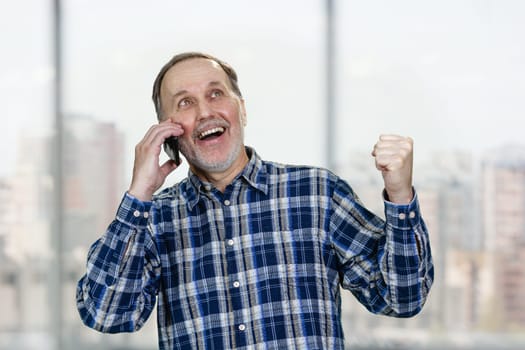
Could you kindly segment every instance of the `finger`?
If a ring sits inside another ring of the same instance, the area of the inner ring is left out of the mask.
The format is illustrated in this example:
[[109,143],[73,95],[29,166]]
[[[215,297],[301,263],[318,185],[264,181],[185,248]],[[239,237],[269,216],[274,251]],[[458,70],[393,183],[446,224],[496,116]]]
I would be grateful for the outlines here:
[[387,171],[394,171],[398,169],[401,169],[405,163],[403,158],[401,156],[397,155],[379,155],[381,156],[376,156],[376,167],[378,170]]
[[403,159],[409,158],[411,155],[412,150],[406,147],[405,148],[401,147],[386,147],[384,148],[379,148],[374,151],[374,156],[376,157],[380,156],[387,157],[400,157]]
[[401,153],[405,154],[409,152],[410,152],[410,148],[408,144],[401,144],[397,142],[378,142],[374,147],[372,153],[373,156],[376,156],[380,154],[389,155],[391,155]]
[[376,144],[376,146],[382,146],[384,147],[390,145],[403,145],[408,147],[412,147],[413,145],[413,139],[409,137],[400,136],[396,135],[380,135],[379,140]]
[[156,131],[161,132],[163,132],[167,130],[170,130],[174,132],[174,134],[168,136],[179,136],[185,131],[180,123],[176,123],[168,119],[162,122],[161,122],[155,126]]
[[403,138],[402,137],[402,136],[394,134],[382,134],[379,136],[379,140],[384,141],[397,141]]
[[170,137],[172,136],[177,137],[181,136],[184,132],[184,130],[179,126],[175,127],[172,127],[159,129],[154,135],[154,137],[151,142],[155,145],[159,147],[161,147],[165,140]]
[[403,137],[395,139],[397,138],[380,139],[376,144],[376,145],[381,146],[385,146],[402,145],[411,146],[413,145],[413,141],[411,138],[407,137]]
[[391,154],[395,153],[408,151],[408,147],[405,146],[396,142],[379,142],[381,143],[377,143],[374,147],[374,152],[377,154]]
[[[169,159],[161,165],[159,169],[160,171],[161,177],[164,179],[180,165],[181,164],[177,165],[175,161],[171,159]],[[182,158],[181,161],[182,163]]]
[[158,123],[157,125],[162,126],[172,127],[176,127],[178,129],[183,130],[182,124],[181,124],[177,122],[172,121],[171,119],[168,119]]
[[401,141],[410,139],[410,137],[407,137],[395,134],[382,134],[379,136],[379,140],[382,141]]
[[160,148],[165,139],[171,136],[181,136],[184,132],[183,128],[178,124],[171,123],[167,122],[163,122],[163,123],[152,126],[148,131],[144,137],[142,141],[143,144],[148,146],[152,145],[156,147],[156,148]]
[[375,155],[383,153],[386,154],[394,154],[398,153],[407,156],[413,151],[413,144],[408,141],[380,141],[375,145],[371,155],[377,156]]
[[395,149],[399,149],[399,148],[408,150],[410,152],[413,147],[413,140],[409,137],[405,137],[397,135],[391,134],[381,134],[378,141],[374,146],[372,152],[371,151],[372,156],[376,156],[378,152],[382,150],[391,148]]

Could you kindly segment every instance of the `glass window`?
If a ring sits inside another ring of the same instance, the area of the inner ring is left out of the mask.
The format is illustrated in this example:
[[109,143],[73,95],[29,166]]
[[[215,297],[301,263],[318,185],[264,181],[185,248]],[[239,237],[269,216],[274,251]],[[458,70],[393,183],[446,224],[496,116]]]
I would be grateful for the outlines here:
[[10,349],[49,348],[54,344],[50,335],[52,331],[48,317],[51,313],[48,281],[51,269],[51,259],[53,255],[50,220],[53,214],[53,188],[51,158],[51,141],[54,118],[52,97],[53,85],[51,12],[46,2],[24,0],[12,3],[3,1],[0,5],[0,40],[2,47],[0,58],[0,103],[2,114],[2,135],[0,142],[2,153],[0,171],[0,298],[1,302],[0,323],[0,348]]
[[525,308],[516,298],[517,289],[509,281],[522,286],[524,270],[517,271],[506,256],[521,256],[523,252],[523,199],[524,148],[520,125],[524,111],[525,85],[524,42],[525,25],[521,18],[525,4],[518,1],[442,1],[434,3],[406,0],[396,2],[375,0],[371,1],[337,1],[337,111],[337,162],[340,172],[349,179],[364,201],[379,214],[384,210],[376,188],[382,184],[381,176],[374,168],[370,153],[377,137],[384,132],[412,136],[415,141],[415,158],[414,179],[424,217],[429,228],[436,267],[436,281],[427,305],[418,317],[408,320],[378,319],[368,314],[346,294],[344,298],[346,335],[349,341],[375,348],[384,343],[399,343],[400,348],[424,348],[432,346],[471,348],[494,343],[502,347],[525,341],[509,340],[525,327]]
[[[382,216],[382,181],[370,153],[380,133],[397,133],[415,138],[415,185],[431,237],[436,267],[436,281],[424,311],[413,319],[394,319],[370,315],[348,291],[343,291],[343,322],[348,348],[393,348],[407,349],[500,347],[523,348],[525,271],[520,261],[525,260],[525,153],[520,120],[524,113],[525,87],[524,1],[442,1],[434,3],[411,0],[332,1],[328,0],[208,1],[69,0],[65,1],[20,0],[0,3],[0,41],[4,47],[0,60],[0,104],[2,111],[2,162],[0,178],[0,349],[157,349],[157,335],[155,314],[138,334],[103,335],[81,325],[74,299],[77,282],[84,270],[88,247],[104,232],[131,180],[134,147],[156,119],[150,97],[153,80],[164,62],[181,51],[204,51],[224,59],[236,68],[248,115],[246,141],[265,159],[286,163],[328,166],[326,129],[326,4],[334,3],[335,112],[333,170],[349,181],[366,205]],[[53,49],[53,5],[61,4],[62,90],[61,102],[62,150],[56,150]],[[169,176],[167,186],[186,176],[186,165]],[[55,178],[59,153],[64,174]],[[61,195],[62,209],[56,213],[57,196]]]
[[[323,34],[324,18],[321,1],[268,1],[261,3],[236,0],[223,2],[205,1],[180,2],[176,1],[135,2],[121,1],[64,1],[64,61],[65,157],[64,208],[65,220],[64,245],[67,267],[66,295],[74,295],[75,284],[83,270],[89,244],[103,233],[131,180],[134,147],[156,119],[150,96],[154,78],[164,63],[177,53],[185,51],[205,51],[225,60],[237,70],[241,90],[246,101],[247,116],[246,143],[254,146],[259,154],[265,158],[300,164],[322,164],[323,123],[319,117],[323,111]],[[156,344],[157,335],[154,315],[139,334],[99,335],[81,325],[71,297],[64,306],[67,344],[83,343],[110,348],[153,348]],[[188,174],[185,166],[171,174],[166,184],[173,183]]]

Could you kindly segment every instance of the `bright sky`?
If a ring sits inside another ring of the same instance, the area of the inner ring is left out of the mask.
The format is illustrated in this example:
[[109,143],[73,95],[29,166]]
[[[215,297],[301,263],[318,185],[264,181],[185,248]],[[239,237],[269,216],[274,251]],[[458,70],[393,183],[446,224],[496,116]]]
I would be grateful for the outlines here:
[[[237,69],[248,110],[247,144],[254,145],[264,158],[285,162],[324,165],[324,131],[323,2],[314,0],[248,2],[240,0],[210,1],[108,1],[66,0],[64,7],[64,109],[67,113],[89,115],[97,119],[115,122],[127,136],[128,164],[134,146],[155,119],[150,98],[151,84],[160,66],[175,53],[186,50],[199,50],[215,54],[229,62]],[[478,151],[504,143],[521,141],[525,111],[525,2],[489,0],[481,1],[451,0],[435,2],[409,1],[341,1],[337,5],[338,34],[337,97],[337,161],[344,162],[355,150],[370,149],[381,132],[394,132],[413,136],[420,155],[430,150],[457,148]],[[4,124],[0,146],[3,150],[0,177],[12,171],[19,133],[33,135],[49,132],[52,123],[51,92],[52,83],[50,1],[21,0],[0,2],[0,107]]]

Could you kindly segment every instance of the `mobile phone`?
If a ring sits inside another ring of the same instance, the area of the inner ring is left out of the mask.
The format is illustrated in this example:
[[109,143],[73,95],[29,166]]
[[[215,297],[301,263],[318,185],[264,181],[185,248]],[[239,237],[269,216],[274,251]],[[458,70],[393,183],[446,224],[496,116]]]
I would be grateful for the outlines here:
[[180,165],[181,162],[179,153],[179,149],[178,138],[174,136],[171,136],[166,139],[165,140],[163,146],[164,146],[164,150],[168,155],[171,159],[175,161],[176,165]]

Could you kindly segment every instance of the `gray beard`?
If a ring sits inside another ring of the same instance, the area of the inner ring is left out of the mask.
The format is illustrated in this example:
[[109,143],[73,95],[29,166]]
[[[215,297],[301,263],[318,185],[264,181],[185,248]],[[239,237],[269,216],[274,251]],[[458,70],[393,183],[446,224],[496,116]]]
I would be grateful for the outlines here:
[[243,141],[244,139],[244,132],[242,134],[225,161],[221,162],[212,162],[204,160],[204,157],[200,157],[198,153],[188,152],[188,149],[184,143],[180,141],[180,150],[187,160],[189,164],[204,172],[223,172],[232,166],[241,153],[244,149]]
[[243,149],[242,144],[238,144],[229,155],[227,159],[223,162],[209,162],[197,157],[194,159],[188,160],[192,165],[205,172],[223,172],[232,166],[235,161],[240,154],[241,150]]

